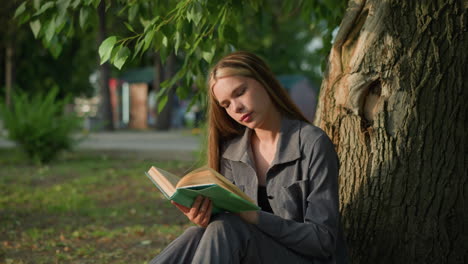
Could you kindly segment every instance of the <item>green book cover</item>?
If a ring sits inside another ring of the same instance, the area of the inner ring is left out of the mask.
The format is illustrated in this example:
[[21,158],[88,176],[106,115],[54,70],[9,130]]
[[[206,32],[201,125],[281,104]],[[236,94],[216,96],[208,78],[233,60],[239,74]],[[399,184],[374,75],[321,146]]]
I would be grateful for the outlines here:
[[[237,212],[259,210],[260,208],[252,202],[226,189],[215,183],[198,184],[194,185],[177,187],[178,188],[173,187],[174,181],[175,183],[174,175],[160,169],[156,169],[163,172],[163,174],[156,175],[150,172],[151,170],[145,173],[148,177],[164,195],[168,199],[187,207],[191,207],[196,197],[200,195],[209,198],[213,204],[212,214],[214,214],[225,211],[237,213]],[[167,181],[173,190],[168,190],[163,187],[164,182],[161,182],[161,178],[160,175],[164,175],[164,177]],[[238,188],[233,185],[229,188],[236,188],[236,192],[241,192]],[[241,193],[245,196],[247,195]]]

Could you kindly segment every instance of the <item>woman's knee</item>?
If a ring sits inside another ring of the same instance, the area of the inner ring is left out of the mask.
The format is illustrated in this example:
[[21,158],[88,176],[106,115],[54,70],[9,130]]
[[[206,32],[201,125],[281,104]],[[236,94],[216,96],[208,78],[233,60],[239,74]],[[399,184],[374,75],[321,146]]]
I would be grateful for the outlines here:
[[201,227],[195,226],[191,226],[184,231],[183,236],[192,237],[201,237],[203,234],[205,230],[206,229]]
[[149,264],[166,263],[189,263],[203,235],[205,229],[200,227],[192,226],[184,231],[178,238],[173,241],[157,256]]
[[210,234],[215,233],[229,234],[233,233],[236,235],[242,233],[242,231],[248,232],[248,227],[246,223],[238,216],[234,214],[228,213],[223,213],[215,216],[207,227],[205,232]]

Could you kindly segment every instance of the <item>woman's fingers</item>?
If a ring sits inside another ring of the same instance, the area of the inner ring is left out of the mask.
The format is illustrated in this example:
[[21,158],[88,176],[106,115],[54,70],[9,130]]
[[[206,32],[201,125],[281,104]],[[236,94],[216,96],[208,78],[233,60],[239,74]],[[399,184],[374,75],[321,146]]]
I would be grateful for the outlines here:
[[203,197],[204,196],[197,196],[192,205],[192,206],[186,214],[186,215],[189,219],[189,220],[198,225],[200,225],[201,221],[200,216],[204,214],[205,209],[205,205],[206,201],[210,201],[208,199]]
[[199,209],[198,213],[199,214],[195,216],[194,222],[203,227],[206,227],[209,222],[209,219],[211,215],[211,207],[210,207],[212,203],[208,198],[205,198]]
[[208,211],[209,203],[210,205],[210,200],[208,198],[204,198],[202,203],[199,208],[198,213],[195,217],[201,220],[202,218],[203,220]]
[[209,200],[209,204],[207,209],[205,215],[204,215],[202,220],[200,226],[205,227],[207,227],[210,221],[212,208],[213,207],[212,202],[213,201]]
[[197,216],[199,212],[200,206],[201,206],[204,199],[204,197],[202,196],[197,196],[191,208],[189,213],[193,218]]
[[171,203],[177,207],[182,213],[187,214],[190,210],[192,208],[187,207],[177,203],[178,202],[171,201]]
[[190,221],[200,226],[205,227],[209,224],[210,219],[213,205],[211,200],[207,198],[202,196],[198,196],[194,201],[191,208],[184,206],[173,201],[170,202],[173,204],[188,217]]

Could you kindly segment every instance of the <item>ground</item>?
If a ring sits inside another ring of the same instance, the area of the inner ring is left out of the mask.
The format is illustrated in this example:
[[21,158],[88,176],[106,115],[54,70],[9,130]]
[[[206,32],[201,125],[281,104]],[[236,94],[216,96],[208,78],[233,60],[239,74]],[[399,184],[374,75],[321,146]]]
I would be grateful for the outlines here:
[[0,264],[6,263],[81,263],[146,263],[186,228],[190,225],[186,218],[163,197],[144,173],[153,164],[174,172],[182,174],[192,167],[193,162],[171,161],[159,162],[149,159],[116,158],[104,155],[86,153],[65,155],[59,160],[49,165],[38,165],[28,164],[15,149],[0,149]]

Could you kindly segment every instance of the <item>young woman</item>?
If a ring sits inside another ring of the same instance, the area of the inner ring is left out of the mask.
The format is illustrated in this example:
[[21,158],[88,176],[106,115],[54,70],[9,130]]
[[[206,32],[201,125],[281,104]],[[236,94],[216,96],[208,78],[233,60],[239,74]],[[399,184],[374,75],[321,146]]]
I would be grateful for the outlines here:
[[338,192],[338,159],[332,143],[322,130],[308,123],[264,62],[253,54],[245,52],[235,52],[223,58],[214,66],[209,76],[209,112],[208,116],[209,134],[208,156],[209,166],[217,170],[258,203],[263,210],[244,212],[238,214],[224,213],[211,217],[211,200],[199,196],[190,208],[174,203],[197,227],[191,227],[165,249],[150,263],[347,263],[347,255],[339,217]]

